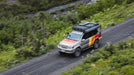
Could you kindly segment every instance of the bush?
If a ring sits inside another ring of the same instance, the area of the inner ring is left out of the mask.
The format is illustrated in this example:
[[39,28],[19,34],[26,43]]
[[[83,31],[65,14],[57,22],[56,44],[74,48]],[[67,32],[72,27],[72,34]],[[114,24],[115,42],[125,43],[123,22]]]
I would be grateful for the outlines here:
[[106,45],[103,49],[106,51],[110,52],[110,56],[111,55],[115,52],[115,46],[114,48],[113,44],[109,43],[107,47]]
[[[117,4],[118,5],[120,5],[124,3],[124,0],[98,0],[100,1],[96,1],[98,2],[87,6],[81,6],[77,7],[77,10],[79,14],[82,19],[87,18],[88,18],[94,14],[99,13],[97,12],[102,12],[106,9],[108,8],[112,8],[113,6]],[[134,2],[134,0],[125,0],[126,1],[126,5],[127,4]],[[119,15],[116,17],[120,17],[120,15]]]
[[122,41],[123,42],[119,42],[119,44],[117,46],[119,50],[124,50],[122,49],[128,48],[128,44],[127,43]]
[[0,2],[5,2],[9,0],[7,0],[1,0]]
[[78,68],[74,68],[70,73],[73,75],[80,75],[80,74],[82,71],[82,67],[76,67]]
[[56,47],[55,44],[48,44],[47,47],[48,50],[54,49]]
[[91,63],[96,61],[100,59],[101,58],[103,58],[103,55],[101,53],[97,52],[94,54],[94,56],[89,57],[85,60],[84,61],[85,65],[87,63]]
[[107,23],[107,26],[111,27],[109,26],[115,26],[115,23]]
[[122,75],[117,71],[112,71],[107,74],[108,75]]
[[127,75],[134,75],[134,66],[130,65],[128,65],[123,67],[122,67],[120,71],[122,73],[120,74]]
[[67,21],[70,22],[72,23],[70,24],[76,24],[80,22],[80,19],[78,13],[74,12],[76,13],[71,13],[67,15]]

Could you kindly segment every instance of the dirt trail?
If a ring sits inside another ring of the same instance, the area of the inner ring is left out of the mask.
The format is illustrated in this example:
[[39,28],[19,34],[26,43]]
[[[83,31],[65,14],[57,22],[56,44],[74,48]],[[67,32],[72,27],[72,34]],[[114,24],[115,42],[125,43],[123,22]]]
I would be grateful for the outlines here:
[[[62,5],[55,7],[49,9],[43,12],[46,13],[57,12],[61,10],[61,9],[65,9],[69,7],[68,6],[74,5],[75,6],[80,2],[81,2],[86,5],[86,4],[91,3],[92,3],[91,0],[79,0],[77,1],[63,5]],[[29,17],[36,15],[37,15],[41,12],[39,11],[33,14],[29,13],[31,14],[27,14],[27,16],[31,16]],[[67,11],[63,11],[61,14],[67,13]]]
[[13,4],[18,0],[10,0],[5,3],[7,4]]
[[[77,1],[63,5],[58,6],[54,7],[51,8],[43,12],[46,13],[57,12],[61,10],[61,9],[65,9],[69,7],[68,6],[74,5],[75,6],[80,2],[81,2],[85,5],[89,3],[92,4],[90,3],[94,2],[94,0],[79,0]],[[30,13],[25,16],[30,17],[31,17],[35,15],[37,15],[41,12],[39,11],[35,13]],[[5,3],[7,4],[13,4],[18,0],[10,0]],[[61,15],[67,13],[67,11],[64,11],[60,13]]]

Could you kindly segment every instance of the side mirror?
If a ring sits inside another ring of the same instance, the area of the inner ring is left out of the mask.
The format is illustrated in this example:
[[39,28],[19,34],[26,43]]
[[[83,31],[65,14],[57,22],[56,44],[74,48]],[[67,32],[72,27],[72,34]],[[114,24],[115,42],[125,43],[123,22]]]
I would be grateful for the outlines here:
[[69,35],[69,32],[67,32],[67,35]]
[[84,39],[82,39],[82,42],[86,40]]

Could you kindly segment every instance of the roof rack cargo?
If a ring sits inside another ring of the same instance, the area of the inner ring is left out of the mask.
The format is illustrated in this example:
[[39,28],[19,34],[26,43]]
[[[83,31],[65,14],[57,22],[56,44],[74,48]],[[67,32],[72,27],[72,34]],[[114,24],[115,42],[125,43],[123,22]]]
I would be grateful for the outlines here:
[[72,29],[78,31],[80,31],[86,33],[98,28],[102,26],[101,25],[97,23],[86,22],[82,22],[84,23],[80,23],[79,25],[73,27]]

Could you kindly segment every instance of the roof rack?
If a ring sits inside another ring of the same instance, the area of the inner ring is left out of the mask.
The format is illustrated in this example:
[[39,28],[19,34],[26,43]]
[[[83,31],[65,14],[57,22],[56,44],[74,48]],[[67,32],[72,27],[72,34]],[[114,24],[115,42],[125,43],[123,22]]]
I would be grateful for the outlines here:
[[82,22],[84,23],[80,23],[79,25],[73,27],[72,29],[78,31],[85,32],[83,33],[89,32],[100,27],[101,27],[101,25],[97,23],[86,22]]
[[84,25],[87,25],[91,22],[84,22],[82,23],[78,24],[82,26]]

